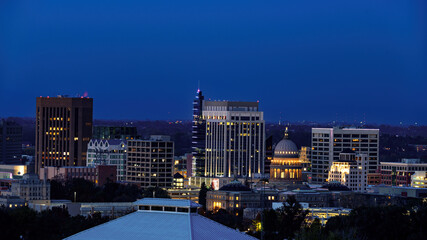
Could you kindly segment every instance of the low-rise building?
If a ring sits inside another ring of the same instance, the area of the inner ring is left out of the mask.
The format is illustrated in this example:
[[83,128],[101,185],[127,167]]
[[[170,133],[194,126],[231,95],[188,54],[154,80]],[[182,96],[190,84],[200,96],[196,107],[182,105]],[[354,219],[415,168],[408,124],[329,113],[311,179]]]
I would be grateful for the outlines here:
[[17,196],[0,196],[0,207],[7,208],[14,208],[23,207],[27,205],[26,201],[23,199]]
[[420,188],[427,188],[427,171],[416,171],[411,177],[411,187]]
[[184,188],[182,189],[167,189],[167,191],[171,199],[186,200],[190,200],[196,202],[198,202],[199,192],[200,192],[200,188]]
[[217,223],[198,214],[197,209],[200,205],[187,200],[159,199],[155,198],[145,198],[134,203],[136,207],[137,211],[119,218],[83,231],[67,238],[69,240],[80,240],[87,239],[96,240],[107,239],[111,240],[134,239],[153,239],[157,240],[182,239],[205,240],[222,239],[245,240],[255,240],[256,238]]
[[381,184],[389,186],[411,186],[411,176],[417,171],[427,171],[427,163],[421,163],[420,159],[402,159],[402,162],[380,162],[381,180]]
[[240,183],[240,182],[236,180],[215,191],[208,191],[206,199],[206,206],[208,211],[214,211],[220,209],[224,209],[230,212],[237,212],[246,208],[257,208],[261,207],[261,194]]
[[115,182],[117,178],[116,175],[117,173],[116,166],[100,165],[92,167],[45,167],[40,169],[40,178],[49,180],[54,179],[63,180],[63,181],[72,179],[77,178],[82,178],[89,181],[93,182],[97,185],[101,186],[108,182]]
[[356,154],[353,150],[348,149],[340,153],[339,160],[335,160],[332,164],[330,168],[328,178],[328,182],[337,182],[341,184],[346,186],[353,191],[364,192],[366,191],[367,184],[368,162],[368,156],[365,154]]
[[50,183],[47,181],[39,179],[38,175],[34,174],[25,174],[22,179],[12,182],[11,192],[13,196],[18,196],[26,201],[37,200],[50,200]]

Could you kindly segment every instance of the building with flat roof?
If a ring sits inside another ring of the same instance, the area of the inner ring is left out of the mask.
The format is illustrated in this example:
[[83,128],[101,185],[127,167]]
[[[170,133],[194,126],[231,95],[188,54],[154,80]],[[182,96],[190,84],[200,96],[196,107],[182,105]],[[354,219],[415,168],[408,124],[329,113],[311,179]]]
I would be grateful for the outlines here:
[[368,173],[375,173],[379,164],[379,129],[342,128],[336,127],[332,128],[312,128],[312,145],[311,158],[312,176],[311,183],[318,184],[322,184],[327,181],[329,170],[334,160],[339,160],[339,154],[345,149],[350,149],[359,154],[365,154],[368,156],[367,167]]
[[367,158],[368,158],[366,154],[358,154],[351,150],[348,149],[339,154],[339,160],[334,160],[330,169],[328,178],[328,182],[338,182],[341,184],[346,186],[353,191],[364,192],[366,191],[367,183]]
[[206,122],[206,131],[205,176],[212,177],[256,177],[260,178],[264,176],[265,146],[265,122],[263,116],[263,112],[259,110],[259,102],[209,101],[203,101],[203,118]]
[[174,142],[170,140],[169,136],[152,135],[149,140],[128,140],[127,159],[126,181],[137,184],[144,188],[151,187],[172,188],[173,180],[174,158]]
[[90,181],[99,186],[101,186],[109,182],[115,182],[117,178],[117,167],[113,165],[95,165],[97,166],[65,167],[45,167],[40,169],[40,179],[46,179],[50,180],[52,179],[56,179],[64,181],[73,179],[80,178]]
[[14,163],[21,158],[22,152],[22,126],[21,126],[13,121],[11,121],[4,119],[0,119],[0,163],[9,164]]
[[421,163],[420,159],[402,159],[402,162],[380,162],[381,184],[388,186],[411,186],[411,176],[417,171],[427,171],[427,163]]
[[112,139],[108,140],[95,139],[91,139],[88,144],[87,157],[87,166],[105,165],[112,166],[116,166],[117,170],[117,181],[126,181],[126,173],[127,141],[125,140]]
[[411,180],[411,187],[418,188],[427,188],[427,171],[415,171],[413,175],[412,173]]
[[137,134],[137,129],[136,127],[116,126],[94,126],[93,129],[92,139],[109,140],[113,139],[130,140],[137,139],[139,138]]
[[257,239],[246,234],[220,224],[202,216],[197,213],[197,209],[200,205],[188,200],[159,199],[157,198],[145,198],[134,203],[138,210],[135,212],[86,230],[71,236],[65,239],[72,240],[89,239],[94,240],[101,239],[117,240],[128,239],[161,240],[177,239],[210,240],[244,240]]
[[39,174],[39,169],[48,166],[62,167],[63,166],[86,166],[86,160],[87,146],[89,141],[92,137],[93,109],[93,98],[57,96],[59,97],[38,97],[36,100],[36,134],[35,157],[35,172]]

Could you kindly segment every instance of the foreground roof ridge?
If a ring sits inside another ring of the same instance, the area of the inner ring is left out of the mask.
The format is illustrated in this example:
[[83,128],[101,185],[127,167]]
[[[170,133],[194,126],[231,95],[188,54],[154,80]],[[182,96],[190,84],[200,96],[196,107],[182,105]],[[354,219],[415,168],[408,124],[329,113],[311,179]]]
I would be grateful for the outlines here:
[[[259,240],[258,239],[250,235],[233,228],[227,226],[213,220],[197,213],[197,216],[201,217],[211,222],[221,226],[232,230],[241,234],[245,236],[247,236],[251,238],[255,239]],[[191,214],[190,215],[191,217]]]

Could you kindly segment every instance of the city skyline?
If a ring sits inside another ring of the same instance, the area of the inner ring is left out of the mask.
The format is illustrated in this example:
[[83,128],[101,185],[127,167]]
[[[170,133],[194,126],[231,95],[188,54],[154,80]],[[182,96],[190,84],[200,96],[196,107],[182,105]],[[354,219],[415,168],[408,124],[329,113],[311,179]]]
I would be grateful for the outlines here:
[[33,102],[36,97],[63,94],[87,94],[94,99],[94,115],[96,119],[144,119],[156,120],[191,119],[191,103],[199,82],[208,100],[259,101],[267,121],[276,122],[280,120],[325,122],[334,121],[398,124],[427,124],[426,99],[423,92],[427,85],[427,18],[425,2],[402,2],[392,1],[373,3],[367,0],[359,1],[355,4],[338,1],[319,2],[315,1],[286,3],[277,1],[269,4],[241,1],[225,4],[201,3],[197,2],[160,4],[156,3],[103,3],[102,8],[95,3],[76,1],[65,3],[43,0],[41,4],[7,1],[1,3],[0,14],[5,17],[0,20],[0,111],[1,117],[31,117],[35,112]]

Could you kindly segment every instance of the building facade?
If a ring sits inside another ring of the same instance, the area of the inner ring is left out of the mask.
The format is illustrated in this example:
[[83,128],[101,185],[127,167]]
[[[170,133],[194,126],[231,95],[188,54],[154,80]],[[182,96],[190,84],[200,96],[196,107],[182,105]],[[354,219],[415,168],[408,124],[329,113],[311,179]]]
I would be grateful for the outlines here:
[[174,142],[170,141],[170,137],[166,136],[152,136],[149,140],[128,140],[127,159],[126,181],[137,184],[144,188],[151,187],[171,188],[173,181],[174,157]]
[[220,209],[224,209],[227,211],[232,213],[237,212],[246,208],[257,208],[261,207],[261,194],[253,191],[249,188],[243,185],[238,181],[234,181],[215,191],[208,191],[206,198],[206,207],[208,211],[214,211]]
[[87,157],[87,166],[106,165],[112,165],[117,167],[117,181],[126,181],[126,174],[127,140],[107,140],[91,139],[88,144]]
[[350,149],[355,152],[361,154],[366,154],[368,157],[367,167],[368,169],[368,173],[375,173],[379,164],[379,129],[340,128],[336,127],[332,128],[312,128],[312,146],[311,157],[312,177],[311,182],[317,184],[321,184],[327,181],[329,169],[334,160],[339,160],[339,154],[345,149]]
[[203,105],[204,97],[201,92],[198,88],[197,94],[193,102],[193,111],[192,134],[192,147],[193,163],[192,167],[191,172],[193,176],[204,176],[205,172],[205,152],[206,130],[206,122],[203,118]]
[[416,171],[411,177],[411,187],[418,188],[427,188],[427,171]]
[[21,158],[22,152],[22,127],[13,121],[9,121],[5,119],[0,119],[0,162],[4,164],[9,164],[14,163]]
[[57,97],[38,97],[36,103],[36,123],[35,170],[37,174],[40,168],[47,166],[54,166],[58,167],[67,166],[86,166],[86,160],[87,146],[89,141],[92,137],[93,98],[74,98],[59,96]]
[[270,169],[270,181],[281,181],[298,182],[302,181],[302,162],[300,161],[298,148],[293,141],[289,140],[288,132],[287,127],[285,132],[284,137],[276,146],[274,150],[274,157],[271,164]]
[[203,108],[203,117],[206,121],[206,133],[205,176],[214,177],[262,177],[264,173],[265,147],[265,123],[263,117],[263,112],[259,110],[259,103],[257,102],[204,101]]
[[109,182],[115,182],[117,178],[117,171],[116,166],[96,165],[97,166],[75,167],[45,167],[40,169],[40,179],[44,180],[45,179],[56,179],[64,181],[73,179],[80,178],[90,181],[99,186],[101,186]]
[[366,192],[367,182],[367,166],[368,158],[366,154],[357,154],[351,150],[349,151],[343,151],[339,156],[340,160],[335,160],[330,168],[328,179],[328,182],[337,182],[347,187],[353,191]]
[[137,127],[128,127],[100,126],[94,126],[93,129],[93,134],[92,138],[94,139],[109,140],[114,139],[129,140],[138,139],[137,131]]
[[419,159],[402,159],[402,162],[381,162],[380,164],[381,180],[381,184],[388,186],[411,186],[411,176],[417,171],[427,171],[427,163],[421,163]]
[[21,180],[14,181],[11,188],[13,196],[17,196],[27,201],[36,200],[50,200],[50,184],[48,181],[40,180],[37,174],[25,174]]

